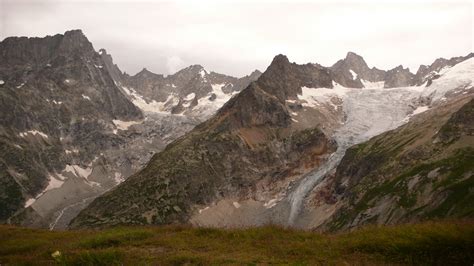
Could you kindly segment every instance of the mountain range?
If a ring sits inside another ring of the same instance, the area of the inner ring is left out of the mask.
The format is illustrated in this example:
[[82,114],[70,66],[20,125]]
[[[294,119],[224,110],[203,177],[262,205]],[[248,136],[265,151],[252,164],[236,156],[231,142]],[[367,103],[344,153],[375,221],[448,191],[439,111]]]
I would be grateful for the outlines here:
[[329,67],[311,63],[301,65],[293,63],[284,55],[277,55],[263,73],[256,71],[241,79],[208,71],[200,65],[193,65],[168,76],[155,74],[145,69],[133,76],[123,73],[104,49],[96,51],[81,31],[75,30],[64,34],[39,38],[11,37],[0,42],[0,97],[2,108],[0,143],[2,151],[0,169],[0,221],[37,227],[61,228],[98,227],[129,224],[159,224],[186,223],[202,226],[233,227],[273,224],[320,230],[346,230],[368,224],[392,224],[448,217],[472,217],[473,143],[473,54],[449,59],[438,59],[428,66],[422,65],[415,74],[400,66],[387,71],[369,67],[362,57],[352,52]]

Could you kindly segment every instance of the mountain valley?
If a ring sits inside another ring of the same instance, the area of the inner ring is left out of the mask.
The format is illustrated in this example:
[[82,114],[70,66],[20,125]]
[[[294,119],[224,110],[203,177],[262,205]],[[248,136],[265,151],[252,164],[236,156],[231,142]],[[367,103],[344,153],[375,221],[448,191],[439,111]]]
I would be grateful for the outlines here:
[[188,224],[206,227],[250,227],[270,224],[322,231],[350,230],[370,224],[385,225],[448,218],[472,218],[473,136],[474,55],[437,59],[429,66],[422,65],[415,74],[402,66],[385,71],[368,65],[362,57],[352,52],[328,68],[315,63],[301,64],[291,63],[285,55],[276,55],[264,73],[256,70],[240,79],[210,71],[199,65],[192,65],[168,76],[156,74],[145,69],[132,76],[121,71],[105,49],[95,50],[81,30],[73,30],[62,34],[40,38],[10,37],[0,42],[0,96],[2,115],[0,122],[0,221],[4,223],[52,229],[104,227],[120,225],[139,225]]

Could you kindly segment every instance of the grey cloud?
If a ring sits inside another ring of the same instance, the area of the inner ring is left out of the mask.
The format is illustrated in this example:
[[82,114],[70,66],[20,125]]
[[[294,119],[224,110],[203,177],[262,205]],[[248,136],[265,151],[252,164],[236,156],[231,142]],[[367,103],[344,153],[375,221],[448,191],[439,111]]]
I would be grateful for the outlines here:
[[316,62],[328,66],[344,56],[349,50],[361,54],[371,66],[387,69],[403,64],[415,72],[419,64],[428,64],[438,57],[450,57],[471,53],[473,43],[472,2],[460,3],[413,3],[407,2],[387,4],[368,3],[344,4],[332,4],[328,2],[302,3],[241,2],[187,1],[175,2],[152,1],[148,2],[122,1],[74,1],[0,0],[1,20],[0,39],[10,36],[38,36],[51,35],[71,29],[81,28],[97,49],[105,47],[124,71],[133,74],[145,67],[154,72],[168,74],[188,65],[201,64],[210,70],[242,77],[255,69],[265,70],[275,54],[286,53],[291,60],[299,63]]

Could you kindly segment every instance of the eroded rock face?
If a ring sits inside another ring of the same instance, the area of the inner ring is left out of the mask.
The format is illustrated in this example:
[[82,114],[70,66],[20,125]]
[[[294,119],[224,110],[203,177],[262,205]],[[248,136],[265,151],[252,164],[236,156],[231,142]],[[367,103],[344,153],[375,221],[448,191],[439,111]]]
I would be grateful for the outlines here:
[[328,69],[319,65],[315,64],[298,65],[294,63],[290,63],[287,57],[283,55],[277,55],[267,69],[258,80],[257,82],[265,92],[276,97],[281,101],[297,97],[298,94],[301,94],[301,87],[318,88],[332,88],[332,78]]
[[103,150],[120,145],[124,141],[111,133],[114,119],[127,121],[143,119],[142,112],[125,97],[104,67],[104,62],[81,31],[75,30],[61,35],[50,36],[45,38],[8,38],[0,43],[0,78],[3,82],[0,92],[1,109],[0,128],[2,152],[2,171],[1,206],[0,221],[4,222],[16,212],[22,209],[27,199],[34,198],[45,190],[64,182],[60,176],[67,164],[77,164],[84,168]]
[[349,52],[346,57],[346,58],[335,63],[331,68],[335,81],[343,86],[353,88],[363,88],[364,86],[361,80],[372,82],[380,82],[385,80],[385,76],[386,72],[378,69],[374,67],[370,69],[364,59],[360,56],[352,52]]
[[401,65],[397,67],[386,72],[385,76],[385,80],[384,87],[387,88],[404,87],[411,86],[415,84],[414,78],[415,78],[413,74],[410,72],[408,68],[404,68]]
[[427,86],[435,79],[439,77],[439,72],[444,68],[453,66],[474,56],[474,53],[471,53],[465,56],[454,57],[450,59],[439,58],[435,60],[430,66],[425,65],[421,65],[416,73],[415,78],[416,85],[421,85],[427,82]]

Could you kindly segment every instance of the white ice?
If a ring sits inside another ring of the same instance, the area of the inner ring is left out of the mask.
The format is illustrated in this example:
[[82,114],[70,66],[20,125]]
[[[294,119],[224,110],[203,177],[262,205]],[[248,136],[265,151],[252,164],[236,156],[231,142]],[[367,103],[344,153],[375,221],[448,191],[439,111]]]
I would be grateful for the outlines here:
[[36,135],[38,135],[46,139],[48,139],[48,135],[40,131],[34,130],[31,130],[27,131],[19,133],[20,138],[21,137],[25,137],[29,134]]
[[355,80],[356,80],[358,76],[357,73],[356,73],[351,69],[349,70],[352,75],[352,79]]

